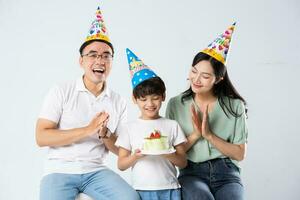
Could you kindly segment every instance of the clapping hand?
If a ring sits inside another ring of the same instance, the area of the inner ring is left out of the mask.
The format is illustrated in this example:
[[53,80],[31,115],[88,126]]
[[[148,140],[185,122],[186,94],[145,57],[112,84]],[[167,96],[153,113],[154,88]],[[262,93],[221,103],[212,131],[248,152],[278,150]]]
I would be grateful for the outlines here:
[[99,132],[101,129],[102,133],[104,131],[106,132],[106,130],[104,130],[104,127],[106,128],[107,123],[109,118],[109,114],[105,112],[101,112],[95,115],[97,116],[94,117],[86,128],[86,131],[88,135],[92,135]]
[[202,119],[200,115],[196,110],[195,107],[194,103],[193,105],[192,103],[191,108],[192,122],[194,131],[193,132],[197,138],[204,137],[202,138],[208,139],[210,138],[212,134],[210,130],[208,119],[208,105],[204,106],[204,109],[201,111],[202,115]]
[[106,119],[105,117],[107,116],[103,116],[104,121],[101,123],[101,127],[99,131],[98,132],[99,137],[103,137],[102,138],[106,136],[107,136],[107,130],[108,132],[107,124],[109,120],[109,115],[106,113],[108,115]]
[[191,104],[190,111],[191,111],[191,115],[193,127],[193,134],[198,138],[200,138],[202,135],[202,120],[200,114],[196,111],[195,106],[194,104]]
[[202,135],[205,139],[209,140],[212,135],[212,133],[209,126],[208,113],[208,105],[204,106],[204,109],[202,113],[203,113],[202,126],[201,131],[202,129]]

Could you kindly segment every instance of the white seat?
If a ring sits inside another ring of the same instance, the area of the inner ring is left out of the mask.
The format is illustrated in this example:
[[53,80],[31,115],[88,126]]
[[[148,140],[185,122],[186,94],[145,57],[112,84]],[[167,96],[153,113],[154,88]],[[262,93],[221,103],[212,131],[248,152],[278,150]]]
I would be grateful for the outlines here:
[[92,198],[87,195],[83,193],[79,193],[79,194],[76,198],[75,200],[94,200]]

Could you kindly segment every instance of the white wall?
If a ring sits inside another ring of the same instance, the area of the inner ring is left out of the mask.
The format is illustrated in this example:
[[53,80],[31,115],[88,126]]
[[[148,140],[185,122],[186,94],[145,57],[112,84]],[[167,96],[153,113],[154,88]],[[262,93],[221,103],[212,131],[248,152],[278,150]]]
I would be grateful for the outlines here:
[[[166,82],[168,99],[183,91],[187,86],[186,78],[193,56],[208,44],[235,20],[238,21],[228,62],[228,70],[233,83],[249,103],[249,143],[248,156],[242,164],[244,168],[242,172],[247,199],[256,200],[299,199],[300,163],[298,158],[300,137],[298,124],[300,119],[298,103],[300,99],[298,84],[300,70],[299,51],[300,19],[300,3],[296,0],[209,1],[150,0],[117,0],[111,1],[103,0],[101,4],[107,26],[116,49],[116,53],[113,70],[109,80],[109,85],[130,101],[131,88],[125,51],[126,46],[130,48],[147,64],[151,66]],[[78,49],[85,37],[99,1],[43,0],[0,0],[0,61],[1,73],[0,84],[1,88],[0,109],[1,136],[0,141],[0,199],[20,199],[31,200],[38,199],[39,185],[45,152],[36,146],[34,136],[35,122],[44,96],[50,87],[55,83],[76,78],[82,73],[78,65]],[[137,108],[130,104],[130,119],[137,115]],[[116,170],[115,157],[109,157],[109,165]],[[121,175],[129,182],[129,171]],[[161,111],[163,115],[166,103]]]

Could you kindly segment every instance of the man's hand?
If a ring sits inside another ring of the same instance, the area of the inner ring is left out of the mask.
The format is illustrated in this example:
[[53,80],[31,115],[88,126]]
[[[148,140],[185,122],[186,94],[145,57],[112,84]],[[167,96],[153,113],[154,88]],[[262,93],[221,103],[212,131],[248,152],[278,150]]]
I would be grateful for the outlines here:
[[109,114],[105,112],[101,112],[97,114],[96,115],[91,121],[88,126],[85,127],[86,131],[86,132],[88,135],[92,135],[99,132],[101,130],[103,133],[104,124],[106,128],[106,126],[109,116]]
[[109,120],[109,116],[105,121],[103,121],[101,128],[98,132],[99,137],[103,138],[107,136],[108,131],[107,124]]

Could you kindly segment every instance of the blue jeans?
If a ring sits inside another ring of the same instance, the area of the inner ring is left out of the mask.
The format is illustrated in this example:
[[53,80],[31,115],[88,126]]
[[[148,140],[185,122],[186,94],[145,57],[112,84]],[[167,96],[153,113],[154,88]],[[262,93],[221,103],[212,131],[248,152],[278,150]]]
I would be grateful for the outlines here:
[[66,174],[58,173],[50,174],[44,177],[41,182],[40,191],[40,200],[75,200],[75,198],[79,192],[84,193],[91,197],[95,200],[140,200],[138,193],[124,180],[117,174],[111,170],[107,169],[103,169],[98,171],[84,174]]
[[181,200],[181,193],[180,189],[168,189],[164,190],[156,190],[152,191],[142,190],[138,190],[138,192],[142,200]]
[[180,170],[180,174],[178,179],[181,185],[182,189],[182,196],[184,200],[240,200],[244,199],[244,189],[240,177],[239,169],[233,164],[229,158],[220,158],[200,163],[196,163],[189,161],[187,167]]

